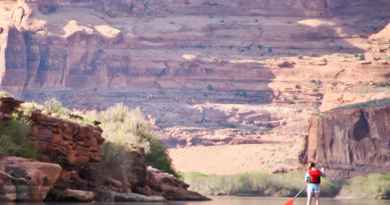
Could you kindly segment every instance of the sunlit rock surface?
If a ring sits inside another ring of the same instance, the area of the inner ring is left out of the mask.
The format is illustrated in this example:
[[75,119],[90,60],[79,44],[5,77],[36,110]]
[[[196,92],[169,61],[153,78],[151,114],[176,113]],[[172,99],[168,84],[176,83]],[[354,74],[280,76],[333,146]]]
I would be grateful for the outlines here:
[[344,107],[332,110],[313,117],[310,122],[310,127],[307,148],[307,160],[319,162],[328,169],[327,174],[333,177],[350,177],[357,174],[368,173],[377,171],[388,172],[390,169],[390,143],[389,130],[390,107],[389,100],[383,100],[381,101],[373,101]]
[[[281,1],[259,0],[252,1],[200,0],[173,1],[157,0],[113,0],[109,1],[75,0],[37,1],[2,1],[0,8],[0,81],[1,87],[26,99],[41,101],[55,96],[69,106],[85,109],[103,108],[118,102],[123,102],[132,107],[140,107],[146,112],[167,145],[172,148],[172,158],[178,170],[225,174],[249,171],[273,170],[277,163],[285,164],[292,168],[298,166],[298,157],[303,148],[309,116],[319,110],[325,111],[341,105],[389,97],[388,71],[390,50],[388,43],[388,31],[390,1],[384,0],[292,0]],[[211,164],[220,163],[221,167],[205,166],[203,158],[211,158],[226,148],[221,158]],[[240,154],[240,159],[234,160],[239,150],[248,150]],[[199,149],[205,149],[204,154],[199,157]]]

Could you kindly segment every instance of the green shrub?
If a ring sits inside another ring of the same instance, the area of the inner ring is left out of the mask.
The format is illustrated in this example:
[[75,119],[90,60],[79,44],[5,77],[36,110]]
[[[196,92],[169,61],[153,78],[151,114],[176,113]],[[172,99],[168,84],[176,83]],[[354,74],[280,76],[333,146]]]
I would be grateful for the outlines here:
[[103,130],[103,136],[106,140],[106,142],[103,146],[103,153],[106,160],[119,155],[124,151],[132,151],[141,148],[145,150],[146,156],[146,163],[154,167],[172,174],[178,176],[172,166],[172,162],[167,153],[167,149],[153,133],[150,124],[145,118],[141,110],[137,109],[130,110],[128,107],[122,104],[117,104],[103,111],[99,112],[93,111],[86,113],[86,118],[90,121],[97,120],[101,122],[101,127]]
[[20,110],[26,117],[31,116],[32,112],[36,110],[40,110],[45,114],[58,118],[76,123],[84,125],[92,125],[94,121],[90,121],[89,119],[82,116],[83,114],[76,110],[71,110],[65,107],[61,102],[54,98],[51,98],[43,103],[43,105],[38,104],[34,102],[26,102],[22,103]]
[[103,161],[107,162],[114,161],[120,158],[121,154],[128,151],[126,146],[122,146],[122,145],[109,142],[105,142],[101,147],[101,149],[103,157]]
[[139,109],[131,110],[127,107],[122,104],[117,104],[105,110],[100,112],[92,111],[86,113],[86,117],[91,121],[97,120],[101,122],[101,127],[103,130],[103,136],[106,140],[106,141],[126,146],[127,147],[145,146],[146,140],[137,134],[137,129],[141,126],[147,124],[142,113]]
[[59,117],[67,115],[70,113],[70,110],[69,110],[63,106],[63,104],[61,102],[54,98],[52,98],[44,102],[43,106],[45,110],[46,111],[50,114],[54,114],[59,116]]
[[168,154],[166,146],[158,139],[155,136],[148,134],[148,136],[145,136],[147,141],[148,141],[149,146],[149,150],[147,150],[146,155],[146,164],[172,174],[173,175],[177,177],[179,177],[178,173],[173,168],[171,159]]
[[9,155],[29,158],[36,159],[38,156],[38,152],[29,139],[31,129],[29,121],[25,119],[14,116],[11,120],[7,121],[0,121],[0,155]]
[[358,176],[351,179],[346,182],[341,192],[341,197],[363,198],[372,199],[390,199],[390,173],[384,174],[379,174],[370,174],[366,176]]
[[31,117],[32,112],[36,110],[42,110],[44,109],[43,106],[40,105],[34,102],[25,102],[23,103],[22,103],[19,109],[19,110],[22,114],[23,116],[27,117]]
[[[247,195],[270,196],[277,196],[282,197],[293,196],[305,186],[303,178],[304,174],[303,172],[292,172],[284,174],[268,174],[258,172],[260,173],[251,173],[232,175],[207,175],[199,173],[186,173],[182,174],[185,181],[189,184],[191,189],[207,195]],[[340,185],[337,183],[329,181],[325,179],[321,186],[322,191],[321,192],[323,196],[334,196],[340,191]],[[301,196],[305,196],[304,192]]]
[[11,96],[8,92],[1,90],[0,93],[0,98],[5,97],[10,97]]

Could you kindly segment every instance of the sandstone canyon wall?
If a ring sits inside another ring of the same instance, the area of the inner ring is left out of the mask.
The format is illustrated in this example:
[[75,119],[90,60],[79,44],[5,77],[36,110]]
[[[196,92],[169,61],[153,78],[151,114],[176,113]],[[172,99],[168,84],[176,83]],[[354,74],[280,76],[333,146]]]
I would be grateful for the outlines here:
[[390,148],[389,125],[388,127],[390,113],[388,100],[374,101],[336,109],[312,117],[310,124],[307,151],[308,160],[318,162],[329,169],[328,174],[334,177],[350,177],[356,174],[367,173],[378,171],[387,172],[390,170]]
[[[184,15],[212,15],[216,14],[221,15],[263,15],[286,16],[320,16],[328,14],[328,4],[327,0],[312,0],[314,1],[302,0],[272,1],[273,0],[256,0],[249,2],[241,0],[232,1],[216,0],[187,0],[183,1],[175,0],[166,1],[162,0],[127,0],[111,1],[71,0],[43,1],[45,0],[27,0],[26,2],[36,5],[42,12],[49,12],[54,10],[59,6],[73,6],[93,8],[106,13],[110,16],[123,16],[136,15],[147,16],[151,15],[156,16],[163,16],[175,14]],[[337,6],[342,5],[342,3],[337,3]]]
[[[204,161],[195,157],[200,150],[196,148],[172,150],[174,161],[182,171],[198,171],[222,174],[263,169],[274,169],[274,160],[291,167],[298,167],[298,156],[303,146],[310,114],[342,105],[389,96],[389,59],[388,32],[385,28],[389,21],[388,12],[390,2],[383,0],[287,0],[283,1],[263,0],[248,1],[202,0],[172,1],[154,0],[114,0],[110,1],[72,0],[58,0],[54,1],[33,0],[29,1],[2,1],[0,8],[0,76],[1,87],[26,99],[41,101],[53,97],[60,99],[66,105],[82,109],[100,109],[121,101],[132,107],[141,107],[155,124],[156,130],[161,132],[162,139],[172,148],[205,145],[239,145],[227,148],[230,154],[211,161],[211,165],[204,166]],[[232,160],[239,150],[246,150],[242,155],[243,160]],[[220,160],[229,167],[211,166]],[[216,155],[214,150],[202,150],[211,157]]]

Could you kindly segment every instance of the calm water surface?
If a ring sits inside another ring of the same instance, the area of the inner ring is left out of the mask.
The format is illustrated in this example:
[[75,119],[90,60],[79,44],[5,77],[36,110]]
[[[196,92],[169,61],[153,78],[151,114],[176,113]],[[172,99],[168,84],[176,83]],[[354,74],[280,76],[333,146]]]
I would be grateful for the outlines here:
[[[94,203],[94,205],[139,205],[282,205],[288,199],[284,198],[272,198],[250,197],[216,197],[212,201],[202,202],[178,202],[156,203]],[[320,201],[320,205],[390,205],[390,201],[380,201],[358,200],[349,200],[327,199],[323,199]],[[77,203],[46,203],[41,205],[84,205]],[[305,199],[299,199],[295,201],[294,205],[305,205]],[[40,204],[26,203],[19,203],[16,205],[38,205]],[[6,205],[12,205],[10,204],[3,204]]]

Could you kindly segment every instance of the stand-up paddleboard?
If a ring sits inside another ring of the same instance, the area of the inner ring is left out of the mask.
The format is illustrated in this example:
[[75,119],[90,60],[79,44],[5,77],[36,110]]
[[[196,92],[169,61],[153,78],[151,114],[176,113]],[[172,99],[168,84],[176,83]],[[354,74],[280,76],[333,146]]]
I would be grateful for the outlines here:
[[293,205],[294,201],[305,189],[304,187],[300,192],[297,193],[294,197],[287,200],[283,205]]

